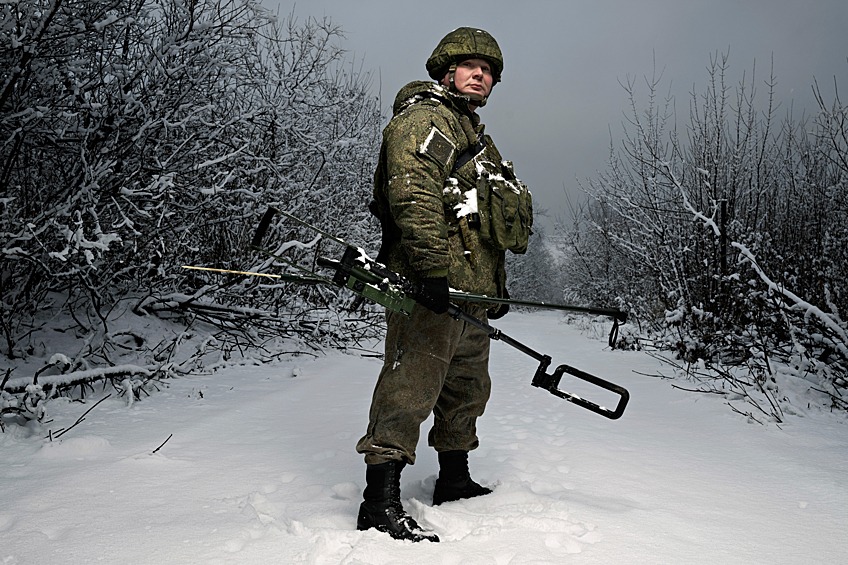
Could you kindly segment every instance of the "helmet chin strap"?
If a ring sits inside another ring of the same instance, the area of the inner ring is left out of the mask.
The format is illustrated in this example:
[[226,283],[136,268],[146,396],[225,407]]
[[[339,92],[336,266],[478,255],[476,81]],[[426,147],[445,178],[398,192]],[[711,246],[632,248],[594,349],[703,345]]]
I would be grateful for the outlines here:
[[455,84],[455,72],[457,67],[456,63],[452,63],[448,69],[449,91],[451,93],[458,97],[466,99],[469,103],[479,108],[485,106],[488,96],[482,96],[475,94],[467,94],[459,92]]

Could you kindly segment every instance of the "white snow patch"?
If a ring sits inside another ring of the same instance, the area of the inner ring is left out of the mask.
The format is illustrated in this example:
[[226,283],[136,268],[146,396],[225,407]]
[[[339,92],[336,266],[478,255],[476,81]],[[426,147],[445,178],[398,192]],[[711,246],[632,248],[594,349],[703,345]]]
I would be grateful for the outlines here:
[[[416,464],[403,470],[402,495],[407,512],[442,538],[441,544],[398,542],[376,531],[358,532],[355,526],[366,466],[353,447],[366,428],[372,388],[382,362],[378,359],[338,354],[269,366],[243,366],[167,381],[167,386],[127,408],[126,400],[113,394],[60,439],[50,443],[47,431],[69,427],[106,392],[93,395],[86,404],[55,400],[48,401],[49,422],[25,427],[10,423],[0,435],[0,563],[241,564],[245,563],[388,564],[595,564],[626,563],[783,564],[848,562],[844,533],[848,504],[848,436],[844,419],[803,406],[781,426],[748,425],[717,396],[693,394],[673,388],[670,381],[645,376],[663,371],[657,360],[641,352],[610,351],[603,340],[588,338],[555,313],[513,313],[496,323],[503,332],[554,358],[627,387],[632,399],[622,419],[612,422],[529,385],[537,363],[504,343],[492,342],[492,398],[479,424],[480,447],[469,456],[474,479],[495,489],[489,496],[431,507],[437,461],[425,438],[431,422],[423,425]],[[597,390],[565,375],[559,388],[596,400]]]

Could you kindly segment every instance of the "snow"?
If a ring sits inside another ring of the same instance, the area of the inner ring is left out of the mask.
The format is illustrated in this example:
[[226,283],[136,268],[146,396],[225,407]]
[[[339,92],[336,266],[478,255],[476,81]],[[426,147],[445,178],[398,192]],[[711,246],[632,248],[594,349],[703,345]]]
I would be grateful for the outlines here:
[[454,206],[457,218],[461,218],[468,215],[479,213],[477,190],[475,187],[463,193],[464,201]]
[[[365,430],[369,401],[380,360],[331,352],[324,356],[295,358],[272,366],[231,367],[215,373],[165,381],[162,390],[131,404],[114,393],[59,439],[47,440],[48,431],[68,427],[107,393],[94,394],[85,404],[54,398],[46,405],[51,422],[26,428],[9,423],[0,435],[0,564],[105,563],[146,564],[177,563],[452,564],[639,563],[783,564],[848,562],[843,530],[848,522],[848,437],[845,418],[799,403],[785,424],[752,425],[730,410],[719,396],[688,393],[655,376],[668,370],[644,352],[609,351],[602,336],[565,323],[561,313],[512,313],[495,324],[506,334],[553,357],[554,364],[567,363],[627,387],[632,400],[621,420],[607,420],[530,385],[536,362],[503,343],[492,343],[493,397],[479,425],[481,445],[470,457],[473,477],[494,489],[492,495],[430,507],[437,464],[423,428],[417,463],[403,471],[402,490],[406,509],[423,525],[439,533],[441,544],[400,542],[374,531],[356,532],[355,519],[364,483],[364,463],[353,447]],[[559,387],[591,399],[600,390],[565,376]]]

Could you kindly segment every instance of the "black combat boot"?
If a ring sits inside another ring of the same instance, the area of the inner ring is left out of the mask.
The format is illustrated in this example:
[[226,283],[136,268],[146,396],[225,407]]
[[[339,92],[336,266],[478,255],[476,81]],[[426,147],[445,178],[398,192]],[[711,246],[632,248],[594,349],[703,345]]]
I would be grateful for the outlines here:
[[490,494],[492,490],[482,486],[471,479],[468,466],[468,451],[455,450],[437,453],[440,466],[440,471],[435,486],[433,498],[433,506],[448,502]]
[[439,542],[436,534],[422,530],[415,520],[404,512],[400,496],[400,475],[405,463],[397,461],[390,461],[382,464],[367,465],[366,476],[366,487],[363,493],[364,500],[360,507],[357,522],[357,530],[367,530],[373,528],[389,534],[395,539],[408,540],[415,542],[424,541]]

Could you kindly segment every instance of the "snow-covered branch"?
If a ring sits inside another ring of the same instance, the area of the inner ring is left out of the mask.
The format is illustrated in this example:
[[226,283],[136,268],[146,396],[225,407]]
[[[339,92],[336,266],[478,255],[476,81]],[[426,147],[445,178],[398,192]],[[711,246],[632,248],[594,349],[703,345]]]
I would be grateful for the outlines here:
[[744,259],[757,274],[761,281],[765,283],[769,291],[784,297],[790,304],[791,309],[802,312],[804,318],[811,316],[816,318],[825,328],[833,333],[835,337],[832,344],[844,358],[848,360],[848,331],[831,315],[798,296],[790,290],[770,279],[758,263],[751,251],[741,244],[734,241],[731,245],[740,251],[740,260]]

